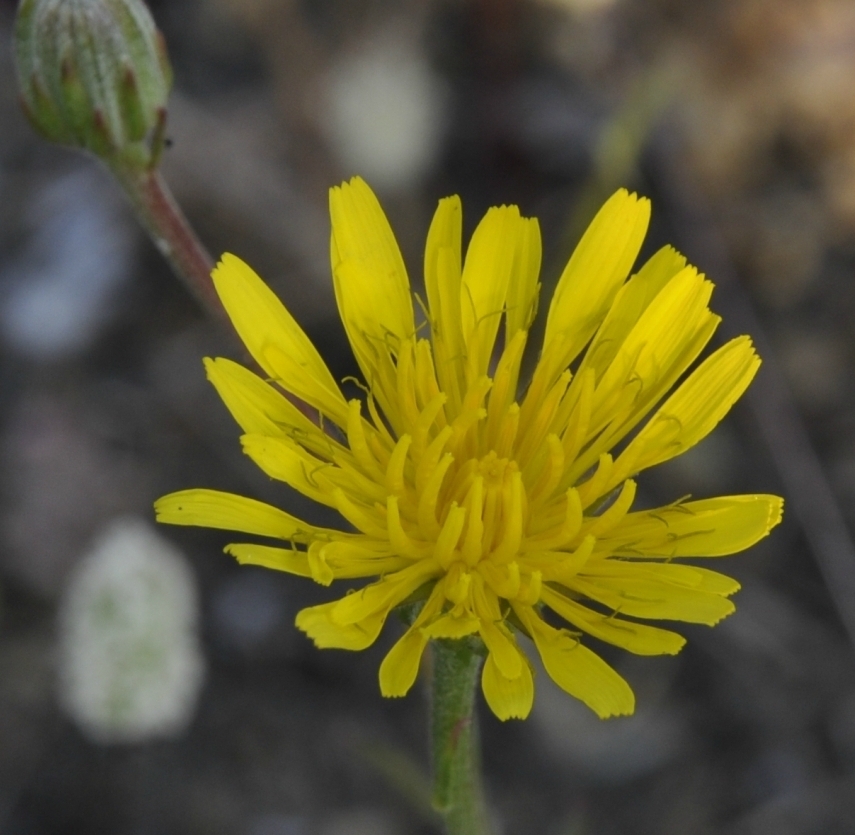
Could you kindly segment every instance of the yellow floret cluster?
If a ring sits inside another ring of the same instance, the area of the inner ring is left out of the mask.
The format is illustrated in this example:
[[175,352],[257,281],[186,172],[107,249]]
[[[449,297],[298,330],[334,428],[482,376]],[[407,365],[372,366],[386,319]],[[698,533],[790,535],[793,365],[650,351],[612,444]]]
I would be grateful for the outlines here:
[[[745,390],[761,364],[747,336],[728,341],[687,375],[720,322],[709,306],[712,285],[670,247],[662,248],[630,276],[649,223],[650,202],[621,190],[597,214],[560,277],[546,317],[545,333],[531,380],[521,386],[520,368],[538,300],[541,245],[538,223],[507,206],[489,210],[462,255],[462,207],[457,197],[441,200],[427,236],[420,322],[401,254],[379,202],[365,183],[357,178],[331,191],[331,259],[338,309],[364,378],[365,398],[348,400],[304,332],[262,280],[236,256],[225,255],[212,276],[222,302],[264,378],[227,359],[206,360],[207,375],[242,429],[243,450],[264,472],[342,514],[344,530],[317,527],[253,499],[205,489],[184,490],[158,500],[159,521],[220,528],[281,540],[281,545],[242,543],[226,547],[239,561],[299,574],[321,582],[376,578],[339,599],[300,611],[296,623],[320,648],[364,649],[376,640],[390,612],[404,601],[420,601],[418,615],[380,665],[380,688],[385,696],[402,696],[411,688],[428,640],[479,635],[487,652],[481,682],[486,700],[499,719],[527,716],[534,698],[533,670],[520,641],[532,641],[549,676],[602,717],[633,712],[634,696],[627,682],[587,646],[586,635],[643,655],[676,654],[685,639],[645,620],[714,624],[731,612],[738,582],[706,568],[676,562],[676,557],[721,557],[750,547],[780,521],[782,501],[773,495],[729,496],[633,511],[636,473],[682,453],[708,434]],[[311,406],[322,419],[313,422],[283,392]]]

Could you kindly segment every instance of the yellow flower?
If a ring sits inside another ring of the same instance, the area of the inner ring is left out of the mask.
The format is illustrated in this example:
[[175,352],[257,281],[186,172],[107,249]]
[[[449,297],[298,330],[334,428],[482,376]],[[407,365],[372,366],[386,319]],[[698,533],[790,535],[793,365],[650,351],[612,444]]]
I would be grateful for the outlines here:
[[[636,619],[673,620],[713,625],[731,612],[738,582],[708,569],[674,562],[679,557],[717,557],[743,550],[765,536],[781,519],[782,499],[768,495],[728,496],[632,512],[636,473],[680,454],[708,434],[745,390],[761,364],[747,336],[734,339],[710,355],[666,398],[710,339],[720,319],[707,308],[713,286],[670,247],[659,250],[627,281],[648,226],[650,202],[621,190],[597,214],[560,277],[548,313],[538,362],[527,388],[518,385],[523,352],[537,305],[541,247],[538,223],[508,206],[488,210],[461,258],[461,204],[457,196],[440,201],[427,237],[424,272],[427,299],[420,324],[400,250],[376,197],[360,178],[330,190],[332,267],[339,312],[365,381],[365,399],[347,400],[315,348],[278,299],[249,267],[233,255],[225,255],[212,275],[223,305],[267,380],[227,359],[206,359],[207,374],[243,431],[243,450],[266,474],[337,510],[354,530],[320,528],[253,499],[201,488],[171,494],[155,503],[159,521],[226,529],[282,540],[284,547],[233,543],[225,549],[240,561],[307,576],[326,586],[336,579],[378,578],[338,600],[302,610],[295,623],[321,648],[364,649],[375,641],[390,611],[404,601],[423,600],[418,616],[380,665],[380,689],[385,696],[402,696],[412,687],[428,639],[479,635],[487,651],[481,681],[488,704],[499,718],[526,717],[534,700],[533,675],[517,636],[532,640],[547,672],[561,687],[604,717],[633,712],[634,695],[625,681],[584,643],[587,635],[642,655],[675,654],[685,642],[682,636]],[[314,407],[322,418],[317,426],[280,392],[281,388]],[[647,422],[613,453],[649,414]]]

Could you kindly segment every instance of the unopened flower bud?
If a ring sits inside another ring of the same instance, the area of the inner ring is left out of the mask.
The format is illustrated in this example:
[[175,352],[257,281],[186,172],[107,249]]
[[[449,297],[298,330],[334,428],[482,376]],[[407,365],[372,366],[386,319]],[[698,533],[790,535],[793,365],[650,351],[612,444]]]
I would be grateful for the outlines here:
[[163,39],[143,0],[21,0],[15,27],[15,56],[22,104],[33,126],[50,140],[83,148],[113,163],[141,169],[155,167],[163,145],[167,102],[172,76]]

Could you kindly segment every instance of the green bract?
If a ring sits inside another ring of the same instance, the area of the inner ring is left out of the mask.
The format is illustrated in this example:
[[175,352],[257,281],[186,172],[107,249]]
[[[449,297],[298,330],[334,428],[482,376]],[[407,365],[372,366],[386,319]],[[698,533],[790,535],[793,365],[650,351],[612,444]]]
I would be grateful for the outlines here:
[[143,0],[21,0],[15,27],[15,56],[22,104],[32,124],[50,140],[83,148],[109,161],[142,169],[155,167],[163,144],[167,103],[172,77],[163,39]]

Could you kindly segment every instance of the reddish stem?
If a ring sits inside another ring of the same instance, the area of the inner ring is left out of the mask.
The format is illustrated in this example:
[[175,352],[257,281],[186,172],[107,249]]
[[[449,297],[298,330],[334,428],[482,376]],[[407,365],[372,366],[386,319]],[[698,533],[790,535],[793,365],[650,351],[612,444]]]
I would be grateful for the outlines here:
[[214,261],[193,230],[171,193],[166,183],[158,171],[130,172],[119,166],[114,166],[112,170],[129,197],[140,219],[159,251],[169,262],[173,270],[207,311],[220,321],[231,324],[215,290],[211,277]]

